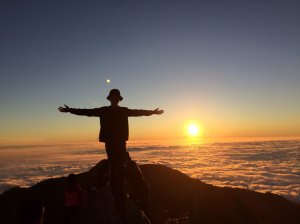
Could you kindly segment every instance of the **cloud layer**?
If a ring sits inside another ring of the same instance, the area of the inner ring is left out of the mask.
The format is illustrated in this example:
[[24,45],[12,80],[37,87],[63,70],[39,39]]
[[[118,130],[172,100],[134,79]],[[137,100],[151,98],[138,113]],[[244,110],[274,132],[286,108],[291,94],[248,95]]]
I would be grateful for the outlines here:
[[[137,146],[128,148],[132,158],[140,163],[156,163],[166,165],[179,170],[192,177],[197,178],[204,182],[219,186],[239,187],[262,192],[270,192],[284,196],[289,199],[300,203],[300,141],[265,141],[261,142],[235,142],[192,145],[158,146],[160,145],[141,147]],[[84,145],[54,145],[30,147],[6,148],[0,148],[0,193],[14,186],[30,186],[44,179],[65,175],[86,171],[92,167],[100,160],[107,157],[103,148],[99,148],[100,144],[86,144]]]

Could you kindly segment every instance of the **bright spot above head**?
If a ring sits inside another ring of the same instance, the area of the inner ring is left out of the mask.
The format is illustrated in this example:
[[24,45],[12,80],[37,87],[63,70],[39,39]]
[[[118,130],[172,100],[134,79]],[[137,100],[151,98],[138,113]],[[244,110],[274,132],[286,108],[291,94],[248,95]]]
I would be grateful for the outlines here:
[[108,79],[107,78],[106,83],[110,83],[111,81],[112,80]]
[[190,124],[189,126],[188,124],[188,129],[187,130],[189,134],[189,135],[193,136],[197,136],[199,133],[199,129],[197,125],[195,124]]

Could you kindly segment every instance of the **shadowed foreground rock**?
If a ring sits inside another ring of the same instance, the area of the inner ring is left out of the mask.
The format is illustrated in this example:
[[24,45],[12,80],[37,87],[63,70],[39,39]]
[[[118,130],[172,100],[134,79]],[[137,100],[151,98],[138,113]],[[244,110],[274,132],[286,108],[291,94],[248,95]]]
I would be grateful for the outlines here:
[[[88,224],[104,223],[123,224],[122,220],[115,206],[114,206],[112,194],[107,186],[99,188],[91,193],[90,193],[88,201],[78,217],[72,222],[75,224],[79,224],[83,223]],[[150,222],[143,212],[132,200],[129,199],[124,202],[123,208],[124,206],[125,218],[125,223],[133,223],[146,224],[150,224]]]
[[[156,223],[233,223],[253,224],[258,223],[268,223],[272,224],[281,223],[300,223],[300,205],[291,202],[280,196],[269,193],[260,193],[238,188],[224,188],[212,186],[191,178],[177,171],[162,165],[142,165],[140,167],[150,186],[150,211],[152,220]],[[30,188],[13,188],[3,193],[0,198],[1,223],[18,223],[16,215],[16,209],[21,202],[26,198],[31,197],[37,197],[43,200],[46,204],[45,224],[58,224],[63,223],[63,188],[66,177],[44,180]],[[75,224],[84,223],[90,224],[103,223],[121,223],[119,215],[115,208],[109,191],[107,187],[99,188],[96,190],[92,190],[96,184],[98,171],[102,168],[103,162],[102,161],[89,171],[78,175],[78,181],[82,187],[88,191],[88,202],[80,215],[74,221]],[[148,219],[133,201],[129,200],[125,202],[126,219],[128,223],[148,223]]]

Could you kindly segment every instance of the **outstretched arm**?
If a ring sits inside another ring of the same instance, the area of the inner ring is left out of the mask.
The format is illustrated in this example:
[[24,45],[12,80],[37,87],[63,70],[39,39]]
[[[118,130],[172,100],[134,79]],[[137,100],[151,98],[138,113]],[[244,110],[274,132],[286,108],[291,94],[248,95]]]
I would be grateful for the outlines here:
[[70,108],[66,105],[64,103],[64,107],[59,106],[58,110],[61,112],[70,112]]
[[101,111],[100,108],[88,109],[83,109],[71,108],[66,105],[63,106],[65,107],[61,107],[61,106],[57,109],[61,112],[65,112],[63,113],[69,112],[76,115],[90,116],[99,117],[101,115]]
[[159,108],[154,109],[156,110],[143,110],[129,109],[128,112],[128,116],[135,116],[133,117],[142,116],[149,116],[155,114],[160,115],[165,112],[163,111],[165,110],[159,110]]

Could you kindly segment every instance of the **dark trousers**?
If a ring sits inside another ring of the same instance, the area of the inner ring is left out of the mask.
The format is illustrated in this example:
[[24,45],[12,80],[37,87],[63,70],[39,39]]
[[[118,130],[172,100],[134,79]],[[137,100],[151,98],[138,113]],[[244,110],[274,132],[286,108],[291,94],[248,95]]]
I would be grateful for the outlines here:
[[73,218],[77,216],[80,212],[82,208],[82,206],[80,205],[78,206],[69,206],[71,207],[65,206],[64,209],[64,216],[65,222],[63,223],[67,224],[70,224]]
[[131,159],[128,152],[126,150],[126,142],[122,141],[120,142],[106,142],[105,145],[106,150],[109,162],[109,182],[112,193],[116,203],[120,203],[125,200],[126,196],[124,189],[125,180],[125,176],[131,185],[134,191],[134,196],[142,209],[147,212],[148,199],[149,193],[149,189],[148,185],[143,176],[137,164],[133,161]]

